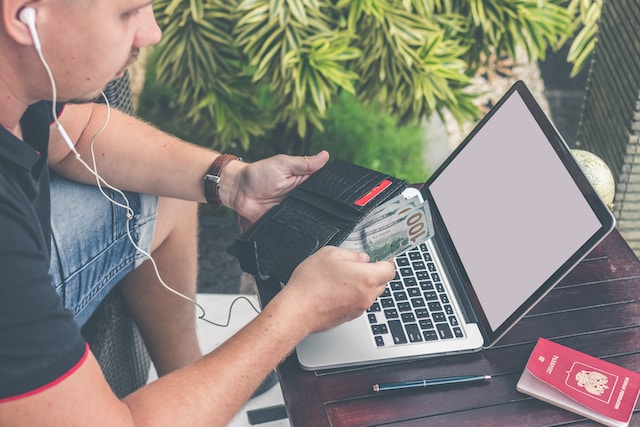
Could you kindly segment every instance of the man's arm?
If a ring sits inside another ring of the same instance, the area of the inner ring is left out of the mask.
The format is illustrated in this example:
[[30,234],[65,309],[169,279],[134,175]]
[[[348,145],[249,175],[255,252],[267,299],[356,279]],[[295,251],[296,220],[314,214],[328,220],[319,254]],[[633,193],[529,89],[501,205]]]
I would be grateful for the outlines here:
[[[95,139],[94,149],[98,173],[110,184],[119,189],[145,193],[200,202],[204,201],[204,175],[219,153],[184,141],[165,133],[142,121],[111,108],[111,116],[108,124]],[[254,221],[270,207],[277,203],[293,188],[326,163],[329,153],[322,152],[315,156],[295,157],[281,155],[249,164],[233,160],[224,169],[221,176],[220,197],[224,205],[235,210],[245,218]],[[66,105],[60,119],[81,157],[86,163],[93,167],[90,145],[92,140],[104,124],[107,112],[106,105],[88,103],[79,105]],[[72,180],[95,184],[96,178],[86,170],[71,151],[56,129],[52,126],[49,159],[49,163],[53,170]]]
[[[167,134],[140,120],[112,108],[109,121],[103,131],[95,138],[94,147],[98,173],[116,188],[202,202],[204,198],[203,187],[203,175],[219,153],[184,142],[177,138]],[[84,161],[93,167],[89,144],[105,122],[107,114],[106,105],[88,103],[78,105],[68,104],[61,115],[60,120]],[[56,129],[52,126],[51,130],[49,163],[54,170],[72,180],[88,183],[95,183],[95,178],[83,167],[70,150]],[[238,167],[230,163],[229,168]]]
[[[294,347],[308,333],[324,330],[360,315],[384,289],[384,285],[396,273],[391,262],[369,263],[369,256],[335,247],[325,247],[304,261],[295,271],[287,285],[252,322],[213,352],[194,364],[169,374],[120,400],[112,393],[92,355],[76,370],[63,380],[41,392],[0,404],[0,425],[23,426],[93,425],[100,426],[166,425],[171,426],[226,425],[267,375]],[[120,188],[194,200],[203,201],[203,176],[217,154],[169,136],[133,118],[114,111],[109,125],[96,141],[97,171],[113,185]],[[224,204],[253,220],[326,162],[329,154],[323,152],[316,156],[302,157],[279,156],[250,164],[232,162],[222,175],[221,197]],[[102,125],[105,111],[104,107],[91,105],[68,105],[62,117],[63,123],[85,161],[91,164],[88,143]],[[51,167],[69,178],[91,183],[95,179],[85,171],[53,128],[50,155]]]
[[90,355],[81,367],[55,386],[31,396],[0,404],[0,425],[17,427],[37,425],[43,427],[65,425],[119,426],[224,426],[230,421],[265,377],[294,347],[307,334],[323,330],[360,315],[384,289],[384,283],[392,278],[395,272],[392,263],[386,261],[370,264],[368,256],[336,247],[325,247],[306,260],[297,268],[288,284],[264,309],[256,318],[229,340],[195,364],[169,374],[129,395],[121,401],[116,398],[106,382],[94,357]]

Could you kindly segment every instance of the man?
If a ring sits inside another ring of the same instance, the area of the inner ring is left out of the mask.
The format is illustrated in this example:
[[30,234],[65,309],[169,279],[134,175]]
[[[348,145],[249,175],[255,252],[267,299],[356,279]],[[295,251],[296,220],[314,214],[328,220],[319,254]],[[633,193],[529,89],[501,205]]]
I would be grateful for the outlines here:
[[[327,161],[328,153],[301,158],[282,156],[247,164],[183,142],[114,110],[105,128],[107,108],[93,103],[70,104],[71,100],[95,100],[102,88],[131,62],[139,48],[156,43],[160,35],[149,0],[0,0],[0,249],[0,426],[41,426],[226,425],[270,371],[309,333],[326,329],[360,315],[382,291],[395,272],[390,262],[369,263],[368,255],[337,248],[323,248],[298,266],[284,290],[249,324],[214,352],[202,357],[194,334],[194,305],[164,288],[150,262],[130,243],[126,227],[131,226],[131,240],[144,251],[151,251],[164,284],[192,299],[196,292],[196,202],[205,202],[205,174],[219,176],[218,187],[207,181],[208,201],[230,207],[253,221]],[[109,388],[94,357],[80,336],[79,327],[116,281],[120,282],[161,378],[119,401]],[[105,187],[111,203],[95,189],[96,177],[79,161],[75,152],[92,168],[91,141],[95,140],[96,172],[114,187],[132,192],[123,197]],[[130,221],[117,203],[133,210]],[[49,133],[49,120],[59,121]],[[35,48],[41,44],[42,58]]]

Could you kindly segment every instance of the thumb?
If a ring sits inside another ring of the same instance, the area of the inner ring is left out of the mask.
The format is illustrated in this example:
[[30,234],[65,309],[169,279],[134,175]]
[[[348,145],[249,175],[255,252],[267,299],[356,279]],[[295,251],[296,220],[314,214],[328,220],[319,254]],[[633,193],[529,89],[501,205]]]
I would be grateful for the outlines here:
[[301,168],[293,171],[300,175],[309,175],[315,172],[321,168],[326,164],[329,159],[330,155],[326,150],[323,150],[318,153],[314,155],[310,156],[306,156],[300,157],[300,161],[295,164]]

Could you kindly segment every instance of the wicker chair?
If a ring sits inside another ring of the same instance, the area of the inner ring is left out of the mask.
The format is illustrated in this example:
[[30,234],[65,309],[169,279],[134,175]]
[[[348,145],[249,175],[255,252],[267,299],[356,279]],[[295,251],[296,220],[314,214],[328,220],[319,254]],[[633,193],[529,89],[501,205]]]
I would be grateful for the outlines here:
[[[115,394],[121,398],[136,390],[147,382],[150,366],[150,358],[146,348],[136,325],[123,298],[122,292],[117,286],[105,299],[92,316],[82,328],[82,334],[90,346],[101,367],[106,378]],[[130,87],[129,75],[125,74],[122,78],[109,84],[105,92],[111,106],[129,114],[133,114],[133,105]]]
[[636,254],[640,254],[640,75],[640,34],[637,30],[640,26],[640,7],[636,0],[604,0],[598,33],[598,39],[589,73],[584,101],[578,129],[576,145],[591,151],[601,157],[611,168],[616,181],[615,206],[614,213],[617,219],[617,227]]

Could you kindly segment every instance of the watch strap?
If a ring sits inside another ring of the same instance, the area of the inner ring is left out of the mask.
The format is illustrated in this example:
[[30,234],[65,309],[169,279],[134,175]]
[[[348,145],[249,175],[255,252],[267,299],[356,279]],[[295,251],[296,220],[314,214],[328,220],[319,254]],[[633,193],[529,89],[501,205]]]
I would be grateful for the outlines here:
[[222,172],[229,163],[234,160],[243,160],[239,157],[231,154],[220,154],[213,162],[204,176],[204,194],[208,204],[218,207],[222,206],[222,205],[219,195],[219,186]]

